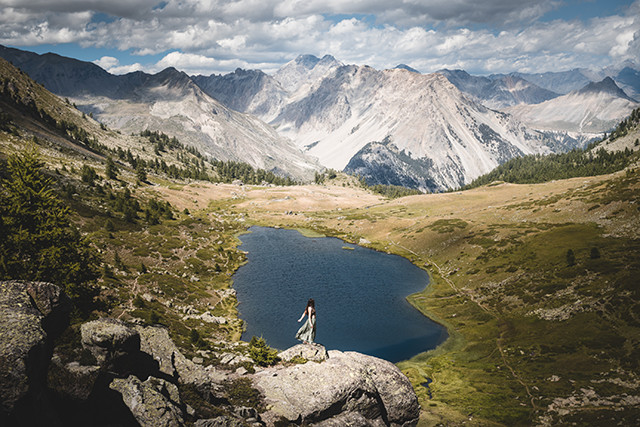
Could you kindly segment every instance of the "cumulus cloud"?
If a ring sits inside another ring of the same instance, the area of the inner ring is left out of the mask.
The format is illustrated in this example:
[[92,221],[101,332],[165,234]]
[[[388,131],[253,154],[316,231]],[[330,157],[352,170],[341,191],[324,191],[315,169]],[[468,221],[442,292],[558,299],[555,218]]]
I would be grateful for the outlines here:
[[107,70],[111,68],[119,65],[119,61],[117,58],[109,56],[104,56],[99,59],[94,61],[93,62],[93,63]]
[[141,64],[137,63],[125,65],[121,65],[118,59],[114,57],[108,56],[104,56],[99,59],[92,62],[99,66],[112,74],[124,74],[136,71],[140,71],[144,68]]
[[[144,0],[133,2],[129,0],[0,0],[0,43],[26,47],[40,44],[77,43],[83,46],[105,47],[131,51],[143,64],[112,64],[107,57],[95,60],[111,72],[139,69],[155,71],[167,66],[173,66],[190,74],[207,74],[231,71],[236,68],[259,68],[269,72],[301,53],[310,53],[320,56],[328,53],[347,63],[367,64],[379,68],[388,68],[404,62],[425,73],[444,68],[463,68],[476,73],[559,70],[577,67],[609,65],[614,62],[638,59],[640,51],[640,0],[619,13],[586,21],[574,20],[543,21],[538,19],[560,4],[560,0],[487,0],[480,2],[472,0],[354,0],[347,2],[340,0]],[[162,53],[162,59],[155,63],[145,63],[144,56]]]

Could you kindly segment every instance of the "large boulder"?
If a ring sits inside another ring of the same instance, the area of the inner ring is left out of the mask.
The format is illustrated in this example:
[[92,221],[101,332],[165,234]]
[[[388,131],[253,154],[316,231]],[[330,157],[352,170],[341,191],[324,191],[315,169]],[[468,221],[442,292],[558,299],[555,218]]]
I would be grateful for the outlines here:
[[299,344],[279,353],[278,355],[280,359],[286,362],[290,361],[295,358],[301,358],[307,360],[307,361],[322,362],[328,359],[329,355],[325,347],[318,344]]
[[412,426],[417,424],[420,410],[416,395],[409,381],[395,365],[384,360],[354,352],[328,351],[329,358],[322,363],[308,363],[286,367],[279,366],[262,370],[253,376],[254,385],[263,393],[268,410],[262,416],[263,420],[274,421],[282,417],[291,422],[324,425],[351,425]]
[[136,328],[141,340],[141,351],[153,357],[159,365],[160,372],[168,375],[184,384],[191,384],[197,387],[204,386],[208,388],[215,388],[226,379],[226,375],[218,371],[211,366],[205,367],[186,358],[179,350],[169,336],[167,329],[162,327],[147,327],[137,326]]
[[100,366],[92,365],[83,365],[76,361],[64,363],[59,355],[54,355],[51,360],[48,375],[48,386],[63,398],[79,401],[83,401],[87,400],[93,391],[96,382],[99,378],[101,374],[101,370]]
[[46,377],[54,340],[66,327],[71,306],[69,298],[54,284],[39,282],[7,281],[0,283],[0,387],[1,411],[6,414],[11,413],[17,404],[29,394],[33,405],[37,406],[46,388]]
[[167,426],[167,427],[184,425],[182,406],[177,386],[159,378],[150,377],[144,382],[132,375],[125,379],[116,378],[110,383],[110,388],[121,394],[124,403],[130,410],[137,422],[144,427]]
[[101,366],[107,365],[113,361],[124,356],[136,354],[140,349],[140,337],[138,332],[120,320],[109,318],[102,318],[97,320],[85,323],[81,327],[82,346],[86,349],[88,349]]
[[243,421],[238,419],[227,416],[221,416],[211,419],[203,419],[197,420],[194,424],[195,427],[245,427],[246,425]]

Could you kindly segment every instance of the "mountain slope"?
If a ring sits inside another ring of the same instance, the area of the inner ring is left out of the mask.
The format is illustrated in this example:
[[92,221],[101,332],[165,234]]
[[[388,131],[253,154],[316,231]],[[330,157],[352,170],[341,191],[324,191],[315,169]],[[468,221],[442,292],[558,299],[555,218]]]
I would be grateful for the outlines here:
[[597,133],[607,131],[639,105],[621,90],[611,78],[607,77],[600,82],[588,84],[580,90],[572,92],[566,95],[535,105],[518,105],[505,110],[528,125],[539,129],[575,132],[586,132]]
[[3,47],[0,51],[0,56],[7,55],[15,64],[29,74],[40,77],[43,85],[59,95],[70,97],[84,111],[91,114],[105,124],[128,133],[137,133],[143,129],[158,130],[176,137],[184,143],[195,147],[205,154],[221,160],[231,160],[249,163],[251,166],[289,175],[299,179],[310,179],[319,167],[315,161],[305,155],[291,142],[280,136],[267,124],[254,117],[231,110],[206,94],[185,74],[171,68],[154,75],[138,72],[115,77],[93,64],[53,55],[39,55]]
[[319,59],[313,55],[300,55],[280,68],[273,76],[282,86],[290,94],[305,88],[309,84],[323,78],[339,67],[343,64],[330,55],[326,55]]
[[522,78],[510,75],[491,78],[486,77],[472,76],[462,70],[449,70],[445,69],[437,72],[442,74],[461,91],[472,96],[484,105],[493,109],[499,109],[513,105],[524,104],[536,104],[560,96],[556,93],[542,88]]
[[93,63],[81,61],[51,53],[41,55],[0,45],[0,56],[27,73],[32,79],[42,84],[51,92],[64,96],[79,96],[85,94],[108,95],[117,92],[122,83],[122,77],[112,75]]
[[240,112],[252,114],[268,122],[276,116],[286,101],[288,94],[276,79],[259,70],[246,70],[238,69],[233,72],[225,75],[193,76],[192,80],[207,94],[216,99],[228,107]]
[[[520,73],[516,72],[509,75],[526,80],[543,88],[559,94],[566,94],[572,91],[580,89],[592,81],[590,78],[585,75],[581,69],[574,69],[569,71],[557,72],[533,73]],[[494,77],[502,77],[505,75],[497,75]]]
[[[369,143],[382,141],[389,136],[396,149],[386,153],[387,158],[391,152],[405,152],[406,158],[428,160],[434,162],[427,175],[420,178],[423,182],[432,182],[433,186],[419,187],[430,190],[440,190],[457,187],[488,171],[505,160],[524,154],[550,151],[548,137],[539,133],[530,131],[507,115],[488,109],[466,97],[441,74],[422,75],[403,70],[391,70],[379,71],[367,66],[360,67],[351,65],[341,67],[311,87],[307,96],[288,104],[273,122],[280,133],[294,140],[327,167],[342,169]],[[371,176],[387,174],[384,168],[391,168],[401,159],[397,158],[392,162],[378,162],[369,164]]]
[[135,132],[141,129],[161,130],[197,148],[205,154],[220,160],[231,160],[245,162],[254,167],[289,174],[300,179],[309,179],[318,167],[314,162],[303,154],[289,141],[281,137],[267,124],[252,116],[234,111],[207,95],[185,74],[174,69],[167,69],[147,79],[133,90],[126,100],[103,97],[85,97],[75,100],[81,108],[91,109],[95,117],[111,126],[127,132]]

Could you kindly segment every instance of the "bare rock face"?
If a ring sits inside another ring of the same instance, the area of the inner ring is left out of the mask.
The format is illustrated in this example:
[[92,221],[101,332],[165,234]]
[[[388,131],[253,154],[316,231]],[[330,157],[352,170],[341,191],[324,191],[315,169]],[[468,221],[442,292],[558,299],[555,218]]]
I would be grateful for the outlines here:
[[76,361],[65,364],[58,355],[53,355],[49,369],[48,382],[48,386],[61,396],[71,399],[81,401],[87,400],[93,391],[96,382],[101,374],[101,367],[91,365],[87,366],[83,365]]
[[160,371],[165,374],[177,379],[180,383],[187,384],[192,384],[196,386],[210,386],[218,384],[226,379],[226,375],[216,371],[215,369],[197,364],[186,358],[179,350],[169,336],[167,329],[160,327],[145,327],[139,326],[136,327],[141,339],[141,351],[150,355],[158,362]]
[[67,316],[71,309],[71,302],[59,287],[49,283],[37,282],[8,281],[0,283],[0,385],[1,415],[11,413],[20,401],[28,398],[37,407],[46,386],[46,374],[52,351],[52,344],[57,335],[63,331],[67,324]]
[[194,424],[195,427],[243,427],[247,425],[240,420],[226,416],[220,416],[212,419],[203,419],[197,420]]
[[133,354],[140,350],[140,337],[138,332],[121,321],[116,319],[108,318],[104,318],[85,323],[81,327],[82,345],[92,353],[100,365],[106,364],[119,357],[129,354]]
[[268,410],[261,417],[268,422],[282,417],[292,422],[331,426],[346,425],[413,426],[417,424],[420,408],[415,394],[409,381],[394,364],[384,360],[354,352],[328,351],[329,358],[322,363],[308,363],[287,367],[268,368],[255,374],[253,378],[254,385],[264,394]]
[[159,378],[150,377],[144,382],[132,375],[125,379],[114,379],[109,387],[121,394],[124,402],[140,425],[146,427],[167,426],[167,427],[184,425],[183,413],[180,406],[182,406],[177,386]]
[[281,360],[286,361],[290,361],[296,357],[306,359],[307,361],[322,362],[328,359],[329,356],[325,347],[318,344],[299,344],[283,351],[278,354]]

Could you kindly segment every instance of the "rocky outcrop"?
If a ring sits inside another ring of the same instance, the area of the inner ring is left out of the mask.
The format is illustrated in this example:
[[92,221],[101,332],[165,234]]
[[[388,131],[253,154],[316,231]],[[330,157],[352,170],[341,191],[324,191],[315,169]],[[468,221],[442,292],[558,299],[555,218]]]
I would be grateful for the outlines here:
[[45,389],[47,369],[51,357],[53,340],[63,331],[67,324],[67,317],[71,307],[71,303],[58,286],[48,283],[34,282],[8,281],[0,283],[0,385],[1,411],[6,415],[10,413],[20,404],[25,405],[25,411],[29,411],[28,406],[39,407]]
[[329,358],[324,363],[308,363],[287,367],[280,366],[263,370],[255,374],[253,378],[254,385],[264,394],[268,410],[261,417],[269,423],[282,417],[291,422],[331,426],[336,425],[412,426],[417,424],[420,410],[416,396],[408,379],[391,363],[374,357],[352,352],[328,351]]
[[205,419],[197,420],[194,424],[195,427],[243,427],[247,425],[240,420],[226,416],[221,416],[211,419]]
[[288,362],[295,358],[299,358],[307,360],[307,361],[322,362],[328,359],[329,355],[325,347],[318,344],[299,344],[279,353],[278,356],[282,361]]
[[184,420],[178,388],[173,384],[158,378],[150,377],[144,382],[132,375],[125,379],[114,379],[109,387],[121,394],[124,402],[140,425],[144,427],[167,426],[167,427],[184,425]]
[[160,371],[174,378],[184,384],[191,384],[197,386],[214,386],[221,383],[227,376],[217,371],[212,367],[206,367],[195,363],[185,357],[179,350],[169,336],[167,329],[160,327],[147,327],[137,326],[136,329],[139,332],[141,340],[141,351],[150,355],[158,362]]
[[49,368],[48,381],[48,386],[64,398],[71,399],[78,401],[86,401],[89,397],[94,389],[95,384],[101,374],[101,370],[100,366],[92,365],[82,365],[78,362],[74,361],[65,364],[58,355],[54,355]]
[[[0,282],[0,395],[2,402],[0,425],[67,425],[104,423],[110,425],[180,425],[193,422],[201,426],[274,425],[286,422],[327,426],[358,425],[414,426],[420,413],[417,399],[407,378],[391,363],[358,353],[330,351],[319,345],[298,345],[279,354],[286,364],[267,368],[258,368],[255,374],[233,372],[202,365],[186,358],[170,338],[166,328],[134,326],[112,319],[99,319],[80,326],[82,349],[57,354],[50,363],[54,336],[64,330],[71,304],[58,287],[45,283],[21,282]],[[236,404],[231,397],[232,385],[241,374],[248,388],[250,383],[261,393],[266,412],[259,414],[255,408]],[[241,360],[247,360],[242,351],[227,354]],[[218,408],[219,417],[201,420],[197,418],[217,415],[211,408]],[[182,402],[178,388],[185,393],[186,404]]]
[[97,320],[85,323],[81,327],[82,344],[84,348],[88,349],[96,359],[100,365],[105,365],[118,358],[127,355],[134,354],[140,350],[140,335],[136,330],[128,326],[123,322],[119,320],[110,318],[103,318]]

